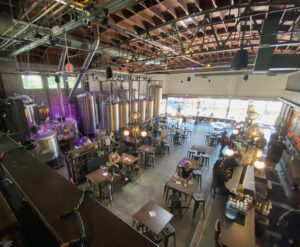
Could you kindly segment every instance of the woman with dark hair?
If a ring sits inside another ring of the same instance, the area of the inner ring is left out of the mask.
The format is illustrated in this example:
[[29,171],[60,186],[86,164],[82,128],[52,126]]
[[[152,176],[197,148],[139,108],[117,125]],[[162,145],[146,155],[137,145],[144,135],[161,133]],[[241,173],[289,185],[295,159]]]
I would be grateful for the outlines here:
[[220,141],[221,146],[220,153],[221,154],[224,148],[230,144],[230,140],[228,136],[227,135],[227,131],[224,131],[221,136]]

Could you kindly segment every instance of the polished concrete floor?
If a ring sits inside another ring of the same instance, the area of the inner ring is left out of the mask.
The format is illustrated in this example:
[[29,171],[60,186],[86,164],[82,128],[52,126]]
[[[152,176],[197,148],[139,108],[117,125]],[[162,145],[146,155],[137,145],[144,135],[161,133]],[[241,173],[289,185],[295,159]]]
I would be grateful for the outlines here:
[[[132,215],[145,205],[148,201],[153,201],[165,208],[163,194],[164,186],[167,181],[175,174],[176,166],[179,160],[186,156],[189,149],[193,144],[201,145],[205,146],[204,139],[205,134],[211,130],[210,125],[206,124],[199,124],[195,127],[192,122],[187,125],[192,131],[191,137],[181,146],[177,146],[171,145],[170,156],[167,154],[161,157],[159,156],[155,158],[155,168],[149,167],[145,168],[141,168],[141,179],[128,183],[118,183],[113,194],[113,199],[111,205],[107,199],[100,202],[124,221],[131,225],[133,220]],[[205,247],[215,246],[214,235],[214,223],[216,219],[224,217],[224,213],[226,198],[221,195],[216,195],[214,200],[210,194],[210,189],[212,178],[212,168],[214,163],[218,157],[220,146],[215,147],[208,147],[207,153],[210,158],[210,166],[202,168],[202,188],[200,192],[200,186],[197,186],[197,190],[203,195],[206,200],[205,215],[205,220],[202,216],[202,206],[198,210],[195,219],[192,219],[193,207],[193,201],[189,209],[183,209],[181,217],[178,211],[174,210],[174,216],[170,223],[176,229],[176,247],[182,247],[189,246],[194,247],[198,246]],[[257,246],[265,247],[266,246],[275,247],[280,238],[280,234],[271,226],[268,231],[268,237],[264,239],[256,239]],[[288,187],[284,182],[284,176],[278,171],[280,185],[283,185],[284,193],[288,195]],[[65,166],[57,171],[67,179],[67,171]],[[274,201],[274,205],[279,206],[281,210],[283,208],[290,209],[288,205]],[[173,246],[173,239],[171,238],[168,246]],[[81,188],[89,186],[86,183],[79,186]],[[276,169],[280,170],[279,165]],[[160,242],[160,246],[164,245]],[[269,130],[266,134],[269,135]],[[275,225],[277,219],[275,218]]]
[[[155,159],[155,168],[149,167],[145,168],[141,168],[141,178],[126,184],[116,184],[116,190],[113,194],[113,200],[110,206],[109,200],[103,200],[101,203],[124,221],[131,225],[132,223],[132,215],[136,212],[148,202],[153,201],[165,208],[163,194],[164,185],[175,173],[177,163],[184,157],[186,157],[188,149],[194,144],[200,145],[204,145],[204,136],[210,129],[209,125],[200,125],[194,126],[193,123],[188,123],[188,126],[192,131],[191,137],[181,146],[170,145],[170,156],[167,154],[161,157],[157,156]],[[174,216],[170,223],[176,230],[176,247],[191,246],[198,246],[200,239],[201,230],[203,226],[202,207],[198,209],[195,219],[192,219],[193,207],[193,201],[189,209],[182,209],[182,217],[177,210],[173,211]],[[210,188],[212,177],[212,167],[219,154],[219,146],[215,147],[208,147],[207,153],[210,158],[210,166],[202,168],[202,189],[200,190],[200,186],[196,186],[198,191],[202,193],[206,200],[206,206],[207,212],[211,205],[209,197]],[[57,171],[62,175],[67,178],[67,172],[65,167]],[[213,247],[214,242],[213,235],[209,241]],[[169,246],[174,246],[172,237],[169,241]],[[79,187],[87,186],[85,183]]]

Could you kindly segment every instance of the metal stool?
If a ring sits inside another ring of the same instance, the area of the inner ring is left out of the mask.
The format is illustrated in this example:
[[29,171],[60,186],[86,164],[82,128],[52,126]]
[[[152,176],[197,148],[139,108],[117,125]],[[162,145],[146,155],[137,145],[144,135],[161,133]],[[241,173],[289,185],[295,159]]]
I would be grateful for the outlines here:
[[133,169],[135,173],[136,179],[138,176],[139,180],[140,181],[141,181],[140,176],[140,169],[138,165],[135,165]]
[[191,158],[191,156],[196,154],[196,151],[188,150],[187,155],[188,158]]
[[136,219],[133,219],[132,227],[133,227],[138,231],[140,232],[141,229],[143,233],[144,231],[145,226],[137,221]]
[[201,155],[195,154],[193,154],[192,156],[192,160],[193,159],[199,162],[201,161]]
[[176,247],[176,241],[175,230],[171,225],[169,222],[166,227],[162,230],[162,233],[164,237],[164,247],[167,247],[168,245],[168,243],[169,237],[173,236],[173,239],[174,247]]
[[171,201],[171,214],[173,211],[173,209],[178,209],[180,214],[181,215],[182,215],[181,208],[181,199],[178,194],[173,192],[172,195],[170,195],[168,199],[167,204],[168,206],[168,202]]
[[210,159],[208,155],[203,154],[201,157],[202,161],[202,164],[206,166],[206,165],[209,166],[209,161]]
[[193,172],[193,176],[196,177],[197,182],[200,184],[200,191],[202,188],[202,173],[199,169],[195,170],[194,168]]
[[168,152],[168,153],[170,157],[170,144],[166,143],[163,144],[163,149]]
[[147,158],[147,166],[152,166],[154,170],[155,166],[155,153],[148,153]]
[[210,135],[206,134],[208,135],[205,135],[205,144],[209,144],[210,139]]
[[[194,220],[196,212],[199,207],[199,204],[202,203],[203,209],[203,219],[205,216],[205,199],[203,199],[202,195],[200,193],[196,193],[192,196],[191,200],[193,199],[195,203],[194,202],[193,218]],[[191,204],[191,201],[190,202]]]

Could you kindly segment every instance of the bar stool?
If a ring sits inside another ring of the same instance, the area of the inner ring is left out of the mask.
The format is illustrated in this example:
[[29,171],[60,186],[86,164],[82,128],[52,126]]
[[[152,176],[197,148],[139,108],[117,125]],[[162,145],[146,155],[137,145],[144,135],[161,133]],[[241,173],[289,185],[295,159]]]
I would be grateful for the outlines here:
[[173,236],[173,241],[174,247],[176,247],[176,239],[175,230],[169,222],[166,227],[162,230],[162,233],[164,237],[164,247],[167,247],[168,245],[168,243],[169,237]]
[[191,156],[196,154],[196,151],[190,150],[188,150],[187,155],[188,158],[191,158]]
[[170,144],[166,143],[163,143],[163,150],[168,152],[168,153],[170,157]]
[[193,195],[190,201],[191,204],[191,202],[192,198],[193,199],[195,203],[194,202],[193,218],[194,220],[196,212],[199,207],[199,204],[202,203],[203,209],[202,214],[203,212],[203,219],[205,216],[205,200],[200,193],[197,193],[193,194]]
[[192,160],[193,159],[199,162],[201,161],[201,155],[197,154],[193,154],[192,156]]
[[201,157],[202,159],[202,164],[206,166],[209,166],[209,161],[210,159],[208,155],[203,154]]
[[137,179],[138,177],[140,182],[141,181],[140,176],[140,170],[139,165],[136,164],[133,169],[133,170]]
[[198,169],[194,169],[193,171],[193,175],[196,179],[197,181],[200,185],[200,191],[202,188],[202,172]]
[[152,166],[154,170],[155,168],[155,153],[148,153],[147,158],[147,164],[148,166]]
[[173,192],[172,195],[170,195],[168,199],[167,204],[167,206],[170,200],[171,202],[171,213],[173,213],[173,209],[178,209],[180,214],[181,215],[182,215],[181,208],[181,199],[178,194]]
[[209,144],[210,139],[210,135],[208,134],[206,134],[205,137],[205,144]]

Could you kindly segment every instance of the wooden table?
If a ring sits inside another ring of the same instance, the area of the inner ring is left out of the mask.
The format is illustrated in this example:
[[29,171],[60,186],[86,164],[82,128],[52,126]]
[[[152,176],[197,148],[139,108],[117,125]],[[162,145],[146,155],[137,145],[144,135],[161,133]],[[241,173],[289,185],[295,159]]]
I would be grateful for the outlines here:
[[139,147],[138,150],[139,151],[147,153],[152,152],[156,151],[155,150],[155,148],[151,146],[145,145],[143,145]]
[[189,149],[197,151],[198,153],[202,153],[205,154],[207,150],[207,148],[203,146],[197,145],[191,145],[193,146]]
[[165,197],[165,205],[167,202],[170,188],[184,194],[190,196],[194,193],[195,187],[195,182],[191,183],[193,182],[189,181],[187,187],[184,186],[183,182],[178,179],[175,179],[173,176],[170,180],[165,183],[164,193]]
[[102,187],[101,185],[106,181],[111,178],[112,178],[112,174],[101,168],[98,169],[90,173],[85,176],[87,180],[91,182],[95,185],[98,186],[99,190],[99,199],[103,198],[102,197]]
[[224,219],[221,223],[221,231],[220,242],[225,245],[229,247],[255,247],[255,212],[254,205],[253,207],[249,209],[246,213],[245,218],[245,224],[243,225],[227,219]]
[[138,158],[129,154],[123,153],[120,158],[120,162],[126,166],[130,166],[134,164],[138,159]]
[[156,235],[160,234],[162,230],[163,230],[173,217],[173,214],[172,214],[164,209],[154,202],[149,201],[146,205],[145,205],[136,213],[133,216],[138,222],[144,225],[149,229]]
[[182,158],[178,163],[178,164],[180,167],[184,165],[185,161],[187,161],[191,162],[193,170],[194,169],[199,169],[201,166],[202,165],[198,162],[192,159],[188,158]]

